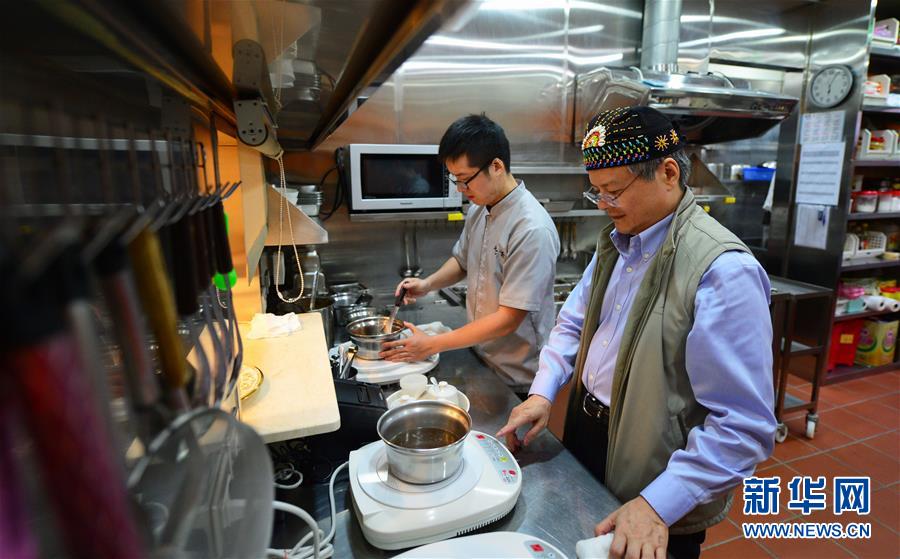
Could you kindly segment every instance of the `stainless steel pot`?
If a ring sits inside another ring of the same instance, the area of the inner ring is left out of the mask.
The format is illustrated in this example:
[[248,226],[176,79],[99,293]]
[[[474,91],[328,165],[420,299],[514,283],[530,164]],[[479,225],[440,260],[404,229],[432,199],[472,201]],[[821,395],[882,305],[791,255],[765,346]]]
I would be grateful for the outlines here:
[[346,325],[355,319],[350,316],[353,311],[366,306],[371,302],[371,296],[365,293],[359,292],[347,292],[343,293],[337,293],[333,295],[336,323],[340,326]]
[[471,418],[464,410],[447,402],[432,400],[426,400],[399,406],[384,413],[377,423],[377,432],[385,444],[389,470],[397,478],[403,481],[416,484],[427,484],[442,481],[454,475],[462,465],[463,444],[471,428]]
[[348,323],[364,318],[382,316],[386,316],[390,314],[390,311],[385,311],[384,309],[380,309],[376,307],[364,306],[353,306],[347,313]]
[[290,305],[283,305],[282,308],[292,312],[306,313],[307,312],[317,312],[321,315],[326,342],[326,347],[329,348],[333,345],[334,329],[334,324],[333,301],[331,297],[322,295],[324,296],[317,296],[315,302],[315,308],[310,309],[310,297],[304,297],[295,303]]
[[346,327],[351,339],[358,347],[357,357],[365,359],[376,360],[380,359],[379,354],[382,349],[382,342],[400,339],[406,327],[398,320],[394,320],[390,333],[385,332],[390,317],[377,316],[359,319],[349,323]]

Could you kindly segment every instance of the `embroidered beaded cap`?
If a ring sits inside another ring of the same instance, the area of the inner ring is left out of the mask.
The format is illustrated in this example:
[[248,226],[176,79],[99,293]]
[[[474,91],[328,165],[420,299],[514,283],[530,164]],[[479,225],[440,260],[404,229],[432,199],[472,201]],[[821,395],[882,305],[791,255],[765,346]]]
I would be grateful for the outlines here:
[[677,128],[668,118],[658,111],[648,107],[639,107],[619,108],[601,112],[592,119],[588,125],[582,145],[584,166],[588,170],[620,166],[664,157],[683,147],[683,138],[679,134]]

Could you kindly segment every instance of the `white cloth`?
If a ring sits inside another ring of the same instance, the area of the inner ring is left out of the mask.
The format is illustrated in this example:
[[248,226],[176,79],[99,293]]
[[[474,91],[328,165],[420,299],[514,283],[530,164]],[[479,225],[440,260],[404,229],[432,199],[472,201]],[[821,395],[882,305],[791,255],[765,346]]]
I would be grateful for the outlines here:
[[268,313],[264,314],[256,313],[252,319],[250,325],[250,330],[247,334],[247,338],[252,339],[257,339],[279,337],[286,336],[302,329],[302,325],[295,313],[289,313],[279,316]]
[[608,559],[610,548],[613,541],[614,531],[600,536],[578,541],[575,549],[577,559]]

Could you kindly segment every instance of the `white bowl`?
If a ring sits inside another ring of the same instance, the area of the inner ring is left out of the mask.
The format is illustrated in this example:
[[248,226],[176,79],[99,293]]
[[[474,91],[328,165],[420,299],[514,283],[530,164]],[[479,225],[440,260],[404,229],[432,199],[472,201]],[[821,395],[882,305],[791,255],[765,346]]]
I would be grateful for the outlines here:
[[[406,393],[402,390],[398,390],[387,397],[386,401],[388,409],[391,409],[400,403],[397,401]],[[468,412],[470,407],[470,402],[466,395],[458,390],[457,395],[459,399],[459,405],[464,411]],[[420,401],[418,400],[412,400],[411,402]]]

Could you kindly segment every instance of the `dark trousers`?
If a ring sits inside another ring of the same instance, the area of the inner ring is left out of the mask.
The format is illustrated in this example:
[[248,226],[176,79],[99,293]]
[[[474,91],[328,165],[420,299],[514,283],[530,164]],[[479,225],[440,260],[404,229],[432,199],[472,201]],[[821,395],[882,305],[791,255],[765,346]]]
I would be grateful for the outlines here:
[[[565,437],[566,447],[601,484],[605,484],[605,475],[608,441],[608,414],[598,412],[599,402],[586,395],[589,400],[578,406],[578,411],[572,425],[566,424]],[[701,545],[705,539],[705,530],[694,534],[676,535],[669,535],[667,548],[668,556],[677,559],[695,559],[700,556]]]

